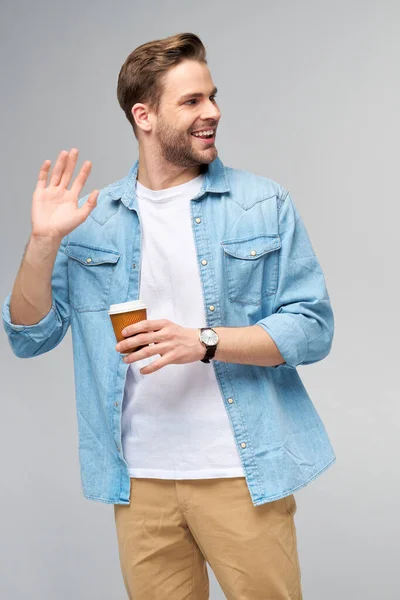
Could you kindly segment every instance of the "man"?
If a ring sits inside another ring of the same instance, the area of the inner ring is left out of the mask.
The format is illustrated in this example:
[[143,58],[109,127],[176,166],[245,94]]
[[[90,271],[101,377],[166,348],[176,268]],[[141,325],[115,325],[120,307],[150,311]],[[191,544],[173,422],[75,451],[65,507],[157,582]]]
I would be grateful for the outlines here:
[[[77,160],[78,149],[61,152],[49,178],[50,160],[42,164],[32,202],[32,233],[12,291],[3,304],[3,322],[14,353],[20,357],[37,356],[58,346],[71,324],[73,344],[82,486],[86,498],[113,504],[122,572],[129,597],[138,600],[208,599],[209,593],[206,561],[210,564],[228,600],[300,600],[302,595],[294,516],[297,506],[293,494],[328,468],[336,458],[324,427],[295,368],[322,360],[330,351],[333,335],[333,316],[324,277],[300,216],[287,190],[270,179],[223,166],[214,143],[221,114],[216,99],[216,89],[207,66],[205,48],[197,36],[186,33],[144,44],[129,54],[118,76],[118,99],[139,142],[139,158],[126,177],[78,199],[92,166],[87,160],[68,190]],[[127,328],[124,340],[117,345],[107,310],[111,304],[140,298],[148,307],[148,319]]]

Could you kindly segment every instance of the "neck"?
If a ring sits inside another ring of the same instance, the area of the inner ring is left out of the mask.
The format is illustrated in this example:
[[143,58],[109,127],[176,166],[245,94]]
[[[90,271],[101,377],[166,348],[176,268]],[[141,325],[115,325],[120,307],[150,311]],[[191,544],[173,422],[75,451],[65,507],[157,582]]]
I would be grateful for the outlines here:
[[150,149],[146,150],[139,145],[139,165],[137,177],[139,183],[148,188],[155,191],[177,186],[185,183],[200,175],[202,171],[202,165],[187,168],[172,164],[164,159],[159,152]]

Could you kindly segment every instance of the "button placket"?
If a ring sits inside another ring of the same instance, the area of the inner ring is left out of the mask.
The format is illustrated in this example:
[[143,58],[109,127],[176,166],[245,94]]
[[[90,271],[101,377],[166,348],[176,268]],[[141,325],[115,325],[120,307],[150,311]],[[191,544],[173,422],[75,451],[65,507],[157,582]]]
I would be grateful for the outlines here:
[[[203,239],[199,239],[195,228],[193,230],[195,237],[196,250],[200,255],[198,258],[200,259],[201,254],[207,254],[209,250]],[[198,224],[202,223],[202,218],[199,216],[195,216],[192,212],[192,216],[194,223],[198,225]],[[204,288],[205,294],[206,302],[212,299],[211,298],[207,299],[209,287],[207,280],[205,283],[206,285],[205,290]],[[204,267],[208,265],[209,261],[205,258],[200,260],[201,267]],[[213,313],[216,311],[216,307],[212,304],[207,307],[209,313]],[[207,322],[208,326],[213,326],[213,320]],[[193,203],[191,206],[191,211],[195,210],[193,207]],[[204,285],[204,282],[201,283]]]
[[[209,296],[211,290],[211,295],[216,293],[212,290],[214,286],[211,286],[209,281],[203,281],[207,310],[207,311],[210,316],[207,320],[208,325],[212,327],[215,323],[218,317],[218,307],[212,304],[207,303],[214,298]],[[199,258],[201,266],[205,267],[209,263],[206,258],[200,258],[202,254],[207,256],[208,251],[209,249],[206,243],[200,238],[198,236],[199,229],[195,228],[194,230],[196,246],[198,254],[200,254]],[[231,397],[227,397],[226,402],[232,407],[234,423],[236,420],[235,416],[234,399]],[[240,432],[235,430],[235,437],[238,443],[241,436]],[[240,442],[240,449],[245,450],[247,446],[246,442]],[[194,223],[199,224],[201,223],[201,217],[194,217]],[[254,249],[250,250],[250,256],[256,256],[256,251]],[[216,365],[217,371],[217,377],[219,370]],[[203,276],[206,277],[205,271]]]

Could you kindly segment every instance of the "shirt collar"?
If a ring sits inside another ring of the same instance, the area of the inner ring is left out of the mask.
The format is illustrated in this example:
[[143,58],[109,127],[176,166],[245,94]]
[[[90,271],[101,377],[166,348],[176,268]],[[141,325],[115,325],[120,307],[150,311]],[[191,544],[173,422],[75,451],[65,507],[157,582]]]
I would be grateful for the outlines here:
[[[219,157],[217,157],[212,162],[205,166],[204,172],[204,178],[202,187],[198,194],[192,200],[199,200],[203,197],[205,193],[224,193],[230,190],[227,178],[226,169]],[[133,165],[127,176],[116,185],[107,190],[108,195],[114,200],[121,200],[124,205],[130,209],[137,209],[136,183],[139,161],[137,160]]]

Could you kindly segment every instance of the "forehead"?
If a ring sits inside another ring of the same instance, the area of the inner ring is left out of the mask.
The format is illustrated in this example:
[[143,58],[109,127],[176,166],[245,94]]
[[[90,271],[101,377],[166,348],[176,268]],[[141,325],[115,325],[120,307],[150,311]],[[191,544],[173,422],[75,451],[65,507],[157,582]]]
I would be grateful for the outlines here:
[[200,92],[208,93],[213,89],[214,85],[208,66],[206,64],[190,60],[192,61],[185,61],[171,68],[166,74],[164,78],[163,95],[165,99],[173,99],[185,94]]

